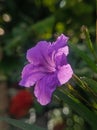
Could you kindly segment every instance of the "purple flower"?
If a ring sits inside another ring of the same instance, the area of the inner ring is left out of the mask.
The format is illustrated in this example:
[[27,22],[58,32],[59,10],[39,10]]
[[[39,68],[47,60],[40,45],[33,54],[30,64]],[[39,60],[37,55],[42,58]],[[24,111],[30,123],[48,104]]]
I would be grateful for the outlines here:
[[52,43],[45,41],[39,41],[35,47],[33,47],[27,51],[27,57],[26,57],[29,63],[23,69],[22,74],[22,78],[19,84],[22,86],[29,87],[34,85],[35,83],[34,93],[38,101],[41,105],[45,105],[49,103],[51,100],[52,94],[58,86],[64,84],[69,81],[72,76],[73,72],[73,71],[70,65],[67,61],[67,56],[69,52],[69,49],[67,44],[68,38],[63,34],[61,34],[57,39],[56,41],[51,44]]

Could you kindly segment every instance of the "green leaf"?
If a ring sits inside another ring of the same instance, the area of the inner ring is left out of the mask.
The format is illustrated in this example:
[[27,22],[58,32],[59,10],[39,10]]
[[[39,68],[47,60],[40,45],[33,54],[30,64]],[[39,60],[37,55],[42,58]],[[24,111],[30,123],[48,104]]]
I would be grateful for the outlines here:
[[28,32],[29,30],[29,32],[34,30],[35,32],[35,29],[38,33],[39,34],[43,33],[49,29],[51,28],[51,30],[54,24],[54,16],[51,16],[47,18],[41,21],[40,21],[33,25],[29,27]]
[[55,95],[57,95],[60,99],[64,99],[62,100],[69,105],[73,110],[81,116],[84,118],[82,119],[84,119],[89,123],[92,128],[92,130],[93,130],[97,129],[97,115],[92,111],[91,111],[77,99],[68,95],[61,90],[57,91],[56,90]]
[[97,93],[97,82],[94,80],[90,78],[84,77],[81,79],[84,80],[87,84],[88,82],[89,87],[95,92]]
[[5,117],[0,117],[1,122],[2,121],[5,121],[10,124],[23,130],[47,130],[44,128],[42,128],[33,124],[34,125],[29,124],[19,120],[9,118]]
[[82,51],[74,45],[70,43],[70,47],[73,49],[76,54],[82,58],[93,71],[97,73],[97,67],[95,63],[93,61],[86,53]]

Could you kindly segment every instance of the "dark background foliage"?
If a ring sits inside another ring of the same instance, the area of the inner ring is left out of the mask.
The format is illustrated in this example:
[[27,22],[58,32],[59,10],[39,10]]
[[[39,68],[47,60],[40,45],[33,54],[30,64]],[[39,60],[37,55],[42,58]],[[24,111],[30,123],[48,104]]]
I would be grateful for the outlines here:
[[[65,33],[64,34],[69,36],[71,41],[75,44],[79,42],[82,42],[84,37],[80,30],[82,25],[86,25],[89,29],[90,30],[93,41],[95,41],[95,1],[93,0],[63,0],[33,0],[23,0],[25,1],[19,0],[11,0],[9,1],[5,0],[1,0],[0,3],[0,28],[3,29],[4,33],[3,35],[1,31],[0,42],[0,49],[1,57],[0,68],[1,72],[6,74],[10,76],[10,80],[15,80],[16,82],[18,73],[20,74],[21,69],[25,60],[24,55],[27,49],[33,46],[37,41],[42,39],[47,40],[54,38],[61,33]],[[13,74],[14,72],[14,76],[13,78]]]

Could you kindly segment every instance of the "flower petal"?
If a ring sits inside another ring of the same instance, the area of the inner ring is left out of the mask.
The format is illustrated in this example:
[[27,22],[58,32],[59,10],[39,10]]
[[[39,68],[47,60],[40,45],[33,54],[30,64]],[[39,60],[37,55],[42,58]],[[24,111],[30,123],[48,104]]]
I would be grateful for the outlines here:
[[65,46],[65,47],[58,49],[58,50],[55,55],[55,62],[57,67],[60,66],[66,65],[67,63],[67,56],[66,58],[67,54],[68,56],[69,50],[68,46]]
[[68,46],[64,46],[66,47],[63,47],[59,49],[58,50],[56,54],[56,55],[60,55],[65,54],[67,56],[69,54],[69,50]]
[[70,65],[68,64],[66,65],[65,65],[59,68],[59,71],[57,77],[58,75],[58,79],[60,83],[60,84],[64,84],[70,80],[73,74],[73,71]]
[[40,80],[45,74],[45,70],[46,72],[45,68],[44,68],[40,66],[34,66],[31,64],[27,64],[23,69],[22,73],[22,77],[21,75],[22,79],[19,84],[19,85],[27,87],[33,86],[34,85],[36,81]]
[[38,102],[42,105],[47,105],[51,100],[51,98],[52,94],[58,85],[60,84],[57,78],[57,75],[55,74],[49,74],[47,75],[41,79],[39,79],[41,80],[37,82],[34,90],[34,93],[37,98]]
[[[67,46],[67,43],[69,38],[63,34],[61,34],[57,39],[56,41],[52,43],[52,46],[50,50],[50,53],[54,51],[58,51],[57,50],[66,46]],[[66,51],[66,53],[67,53],[67,52]]]
[[50,44],[48,42],[44,41],[40,41],[40,43],[39,41],[35,47],[33,47],[27,51],[27,58],[29,62],[35,65],[38,64],[44,63],[45,61],[45,56],[47,59],[48,52],[48,48],[49,50]]
[[55,57],[56,68],[58,69],[59,67],[67,64],[67,57],[63,54],[61,55],[59,55]]

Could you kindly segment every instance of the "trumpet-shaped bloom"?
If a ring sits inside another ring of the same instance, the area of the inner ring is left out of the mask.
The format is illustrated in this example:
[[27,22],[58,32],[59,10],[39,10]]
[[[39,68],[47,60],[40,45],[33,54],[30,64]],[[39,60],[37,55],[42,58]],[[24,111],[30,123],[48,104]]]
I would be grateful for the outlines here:
[[23,68],[22,74],[21,78],[22,78],[19,84],[22,86],[29,87],[35,85],[34,92],[38,102],[42,105],[44,105],[48,104],[51,100],[52,94],[58,86],[60,86],[64,84],[70,80],[72,76],[73,72],[73,71],[70,65],[67,61],[67,56],[69,52],[68,43],[67,45],[68,40],[68,36],[67,38],[64,34],[61,34],[57,39],[56,41],[51,43],[46,41],[42,41],[38,42],[36,46],[28,50],[27,53],[26,57],[29,63]]

